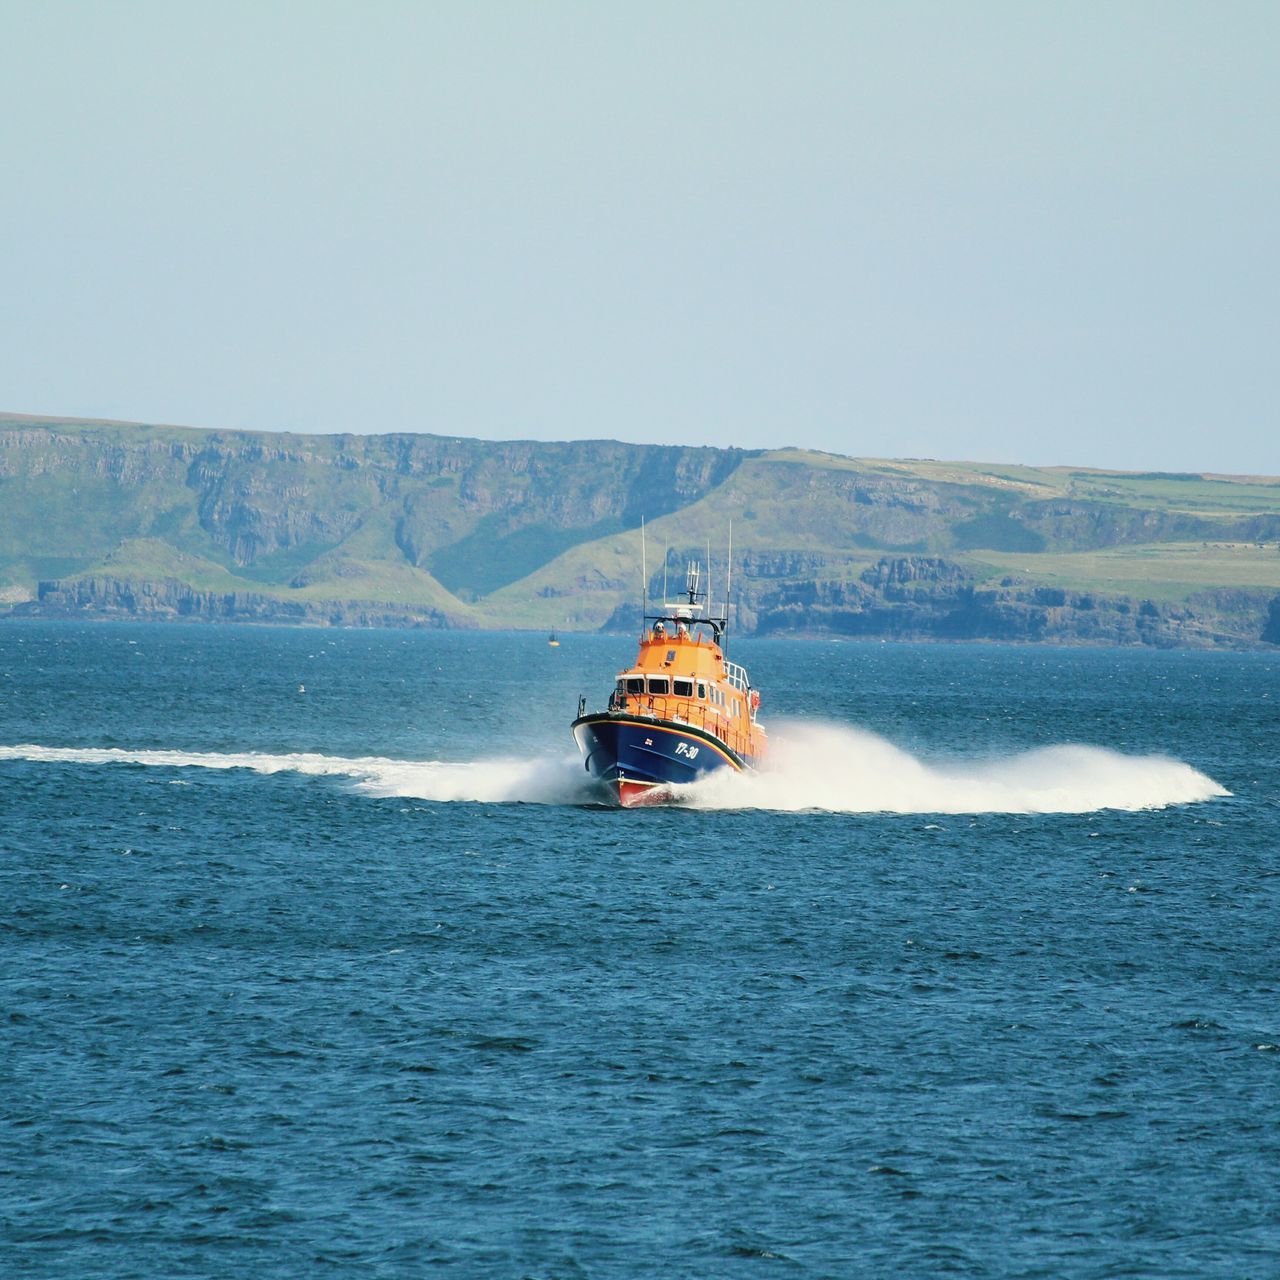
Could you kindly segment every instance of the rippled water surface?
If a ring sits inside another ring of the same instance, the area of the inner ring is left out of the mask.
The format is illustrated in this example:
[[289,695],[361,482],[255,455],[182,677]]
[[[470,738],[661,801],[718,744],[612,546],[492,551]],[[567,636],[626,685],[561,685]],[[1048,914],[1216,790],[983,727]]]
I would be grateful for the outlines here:
[[27,1276],[1053,1276],[1275,1276],[1280,1242],[1280,656],[742,641],[733,651],[763,689],[776,766],[765,776],[698,787],[678,808],[624,813],[595,807],[566,729],[581,691],[598,703],[633,646],[622,638],[525,636],[7,623],[0,637],[0,1273]]

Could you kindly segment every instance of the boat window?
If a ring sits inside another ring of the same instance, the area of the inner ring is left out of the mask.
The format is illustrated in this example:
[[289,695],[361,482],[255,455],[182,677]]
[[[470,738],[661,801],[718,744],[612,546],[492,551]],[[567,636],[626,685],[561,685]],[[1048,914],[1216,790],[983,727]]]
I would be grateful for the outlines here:
[[629,678],[625,681],[627,693],[633,695],[641,695],[644,691],[644,682],[643,678],[634,677]]
[[666,695],[669,691],[669,681],[667,677],[650,677],[648,683],[648,690],[650,694],[659,695]]
[[693,684],[692,680],[676,679],[673,682],[673,691],[675,696],[688,698],[693,696]]
[[699,699],[705,700],[706,696],[706,687],[704,683],[699,682],[697,688],[698,692],[697,695]]

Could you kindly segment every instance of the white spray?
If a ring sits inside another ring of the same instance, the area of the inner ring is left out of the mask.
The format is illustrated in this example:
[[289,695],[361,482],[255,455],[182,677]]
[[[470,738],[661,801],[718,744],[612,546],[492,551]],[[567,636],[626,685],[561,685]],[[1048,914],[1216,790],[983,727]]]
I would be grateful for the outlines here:
[[756,808],[781,811],[822,810],[852,813],[1084,813],[1104,809],[1135,811],[1203,801],[1230,794],[1213,780],[1185,763],[1162,756],[1132,756],[1084,745],[1059,745],[986,759],[928,764],[875,734],[847,726],[791,721],[772,734],[769,764],[757,774],[719,773],[680,791],[681,801],[696,808]]
[[[1055,746],[983,760],[930,765],[869,732],[845,726],[793,721],[774,730],[769,766],[757,774],[738,774],[723,770],[694,785],[676,789],[679,802],[701,809],[821,810],[848,813],[1083,813],[1103,809],[1144,810],[1203,801],[1230,794],[1214,781],[1185,763],[1159,756],[1129,756],[1092,746]],[[346,780],[364,794],[445,802],[583,804],[599,798],[575,753],[522,759],[494,758],[470,762],[412,761],[369,756],[348,758],[313,754],[226,753],[0,745],[0,760],[85,764],[120,764],[178,769],[243,769],[265,774],[288,772]]]

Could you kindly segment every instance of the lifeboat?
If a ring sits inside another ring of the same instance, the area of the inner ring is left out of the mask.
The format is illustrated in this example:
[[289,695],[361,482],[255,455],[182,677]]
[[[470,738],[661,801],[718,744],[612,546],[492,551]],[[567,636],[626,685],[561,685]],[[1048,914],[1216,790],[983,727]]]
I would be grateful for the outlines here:
[[588,772],[602,784],[611,801],[623,807],[667,803],[675,797],[672,787],[690,783],[717,769],[752,770],[763,761],[768,739],[759,721],[760,695],[750,684],[745,668],[725,659],[723,646],[728,614],[711,616],[699,587],[700,567],[690,564],[684,600],[645,617],[637,658],[632,666],[619,673],[604,710],[587,713],[585,697],[579,700],[579,713],[571,727]]

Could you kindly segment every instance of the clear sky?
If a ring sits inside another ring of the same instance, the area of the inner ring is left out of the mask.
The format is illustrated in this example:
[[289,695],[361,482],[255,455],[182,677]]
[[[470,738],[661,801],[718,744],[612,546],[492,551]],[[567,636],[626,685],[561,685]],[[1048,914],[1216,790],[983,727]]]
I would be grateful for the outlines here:
[[269,430],[416,430],[465,435],[811,447],[850,453],[1280,474],[1280,4],[1267,0],[964,3],[676,2],[364,3],[0,1],[0,409]]

